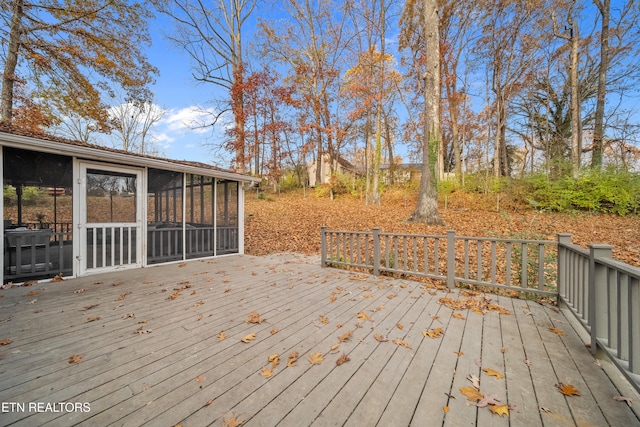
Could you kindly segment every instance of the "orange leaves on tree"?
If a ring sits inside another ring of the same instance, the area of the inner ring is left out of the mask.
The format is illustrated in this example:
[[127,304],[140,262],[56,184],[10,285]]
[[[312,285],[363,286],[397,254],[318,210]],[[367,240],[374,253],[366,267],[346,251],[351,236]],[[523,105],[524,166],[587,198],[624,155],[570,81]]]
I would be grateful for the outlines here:
[[323,361],[324,361],[324,359],[321,352],[316,352],[316,353],[309,356],[309,360],[310,364],[314,365],[319,364]]
[[563,394],[569,396],[579,396],[581,395],[579,391],[573,385],[569,384],[558,383],[557,386],[558,390]]

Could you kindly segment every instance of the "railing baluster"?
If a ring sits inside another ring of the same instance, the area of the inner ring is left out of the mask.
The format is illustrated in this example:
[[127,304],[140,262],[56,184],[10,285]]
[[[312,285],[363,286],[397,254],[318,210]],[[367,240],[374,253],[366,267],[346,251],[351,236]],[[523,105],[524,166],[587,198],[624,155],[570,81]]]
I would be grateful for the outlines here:
[[496,248],[497,242],[492,240],[491,245],[491,281],[492,285],[497,283],[496,276]]
[[505,285],[507,286],[511,286],[511,277],[512,273],[511,270],[512,248],[512,243],[507,241],[506,245],[505,274],[506,276],[505,281]]

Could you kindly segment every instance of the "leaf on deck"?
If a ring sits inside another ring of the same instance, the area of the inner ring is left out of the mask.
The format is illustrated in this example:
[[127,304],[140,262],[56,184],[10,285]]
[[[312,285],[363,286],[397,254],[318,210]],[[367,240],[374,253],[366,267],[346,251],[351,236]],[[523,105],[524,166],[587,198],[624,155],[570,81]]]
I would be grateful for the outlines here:
[[353,332],[350,330],[344,334],[338,337],[339,341],[342,342],[346,342],[351,336]]
[[279,330],[276,326],[275,328],[273,328],[270,332],[271,335],[273,335],[279,332]]
[[566,333],[562,330],[555,328],[549,328],[550,331],[560,336],[566,335],[564,334]]
[[245,421],[240,419],[240,414],[236,414],[235,411],[231,414],[234,415],[230,418],[223,418],[223,427],[237,427],[243,424],[244,422]]
[[566,384],[560,383],[556,385],[558,389],[562,394],[569,396],[580,396],[580,392],[572,385],[570,384]]
[[397,323],[396,326],[398,329],[402,330],[404,327],[401,323]]
[[324,315],[320,315],[318,320],[319,320],[320,323],[325,324],[329,323],[329,319],[325,316]]
[[217,339],[220,341],[225,340],[226,338],[224,331],[222,331],[217,335]]
[[247,343],[248,343],[256,339],[256,334],[254,333],[250,333],[241,339],[242,342]]
[[436,329],[432,329],[429,331],[424,331],[423,334],[424,337],[429,337],[435,339],[435,338],[439,338],[442,336],[443,332],[442,328],[434,328]]
[[614,396],[613,399],[617,401],[623,401],[630,407],[631,407],[633,402],[631,398],[626,397],[622,396]]
[[476,404],[477,407],[485,407],[489,405],[498,405],[500,402],[496,395],[486,395],[479,401]]
[[273,376],[273,372],[272,368],[267,367],[263,367],[262,370],[262,372],[260,374],[261,376],[269,378],[269,377]]
[[479,401],[484,398],[484,394],[474,387],[464,387],[459,389],[462,394],[467,397],[468,401],[475,402]]
[[387,342],[389,341],[387,337],[381,334],[375,334],[374,337],[378,342]]
[[0,346],[2,346],[10,344],[12,341],[13,340],[7,338],[5,339],[0,340]]
[[298,359],[298,353],[296,352],[292,352],[288,359],[287,365],[288,367],[292,367]]
[[503,374],[493,369],[489,368],[483,368],[482,371],[483,371],[489,376],[494,376],[498,379],[502,379],[504,376]]
[[67,363],[70,364],[74,364],[80,362],[83,358],[85,356],[81,355],[71,355]]
[[480,388],[480,381],[479,377],[473,374],[470,374],[467,378],[477,390],[478,389]]
[[256,311],[249,313],[247,320],[244,321],[247,323],[256,324],[260,324],[267,319],[261,317]]
[[362,311],[358,313],[357,318],[360,320],[365,320],[363,321],[370,320],[371,320],[369,316],[363,311]]
[[508,405],[491,405],[489,408],[491,412],[496,414],[502,417],[504,415],[510,416],[509,415],[509,410]]
[[342,355],[336,360],[336,364],[339,366],[349,361],[350,361],[350,359],[348,355],[344,353],[342,353]]
[[309,362],[313,365],[320,364],[324,359],[321,352],[316,352],[316,353],[309,356]]
[[268,362],[271,363],[273,369],[274,368],[279,364],[279,354],[273,354],[268,357]]
[[397,345],[400,346],[406,347],[407,348],[412,349],[411,345],[406,341],[401,339],[394,339],[392,342]]

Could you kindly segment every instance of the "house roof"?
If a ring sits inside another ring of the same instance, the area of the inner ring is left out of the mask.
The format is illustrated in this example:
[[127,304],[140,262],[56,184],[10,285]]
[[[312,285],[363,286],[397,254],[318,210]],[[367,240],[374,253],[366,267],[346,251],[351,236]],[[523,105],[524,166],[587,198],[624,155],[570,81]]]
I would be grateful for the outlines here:
[[246,182],[259,182],[260,178],[243,175],[208,164],[192,161],[170,159],[129,152],[122,150],[77,141],[45,134],[38,134],[14,127],[0,124],[0,145],[66,155],[75,156],[92,160],[123,164],[134,166],[173,170],[181,172],[200,174],[220,178]]

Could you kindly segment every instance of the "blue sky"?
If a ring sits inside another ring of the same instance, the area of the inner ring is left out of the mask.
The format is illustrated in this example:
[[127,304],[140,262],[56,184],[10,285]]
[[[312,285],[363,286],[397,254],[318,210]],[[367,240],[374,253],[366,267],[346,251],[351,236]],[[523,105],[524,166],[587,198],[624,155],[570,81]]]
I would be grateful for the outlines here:
[[213,138],[223,138],[221,127],[215,130],[209,129],[194,130],[193,125],[201,121],[204,116],[202,109],[213,110],[211,100],[214,96],[215,88],[211,85],[198,84],[192,77],[189,59],[179,48],[173,45],[165,38],[164,33],[172,30],[172,24],[166,17],[158,15],[152,25],[151,32],[154,43],[147,53],[151,63],[160,70],[152,89],[154,93],[154,103],[166,111],[164,117],[154,128],[153,135],[156,140],[156,144],[166,158],[195,161],[217,164],[222,167],[229,167],[228,160],[220,157],[226,153],[213,152],[210,145]]

